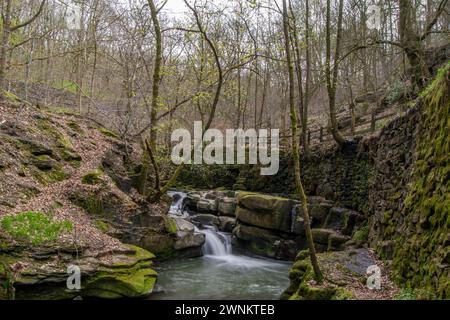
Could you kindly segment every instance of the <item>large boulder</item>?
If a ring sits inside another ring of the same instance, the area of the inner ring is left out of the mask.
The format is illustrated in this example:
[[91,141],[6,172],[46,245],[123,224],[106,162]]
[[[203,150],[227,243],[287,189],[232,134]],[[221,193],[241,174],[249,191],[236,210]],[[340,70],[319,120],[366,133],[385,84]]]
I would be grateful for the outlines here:
[[[0,253],[0,278],[9,271],[1,270],[1,268],[6,268],[18,270],[14,285],[16,299],[72,299],[76,297],[100,298],[105,299],[128,298],[138,298],[148,296],[152,291],[156,280],[157,274],[151,267],[154,255],[146,250],[131,245],[127,245],[108,253],[94,255],[83,252],[82,248],[55,248],[47,247],[36,250],[32,248],[15,248],[9,253]],[[81,290],[68,290],[67,285],[68,275],[68,268],[71,264],[78,267],[81,273]]]
[[218,203],[218,209],[219,215],[224,216],[235,217],[235,213],[236,209],[237,201],[235,198],[227,197],[222,197],[224,198],[219,198]]
[[283,260],[290,260],[294,259],[296,252],[299,248],[299,246],[296,239],[292,239],[287,235],[280,234],[274,231],[269,230],[243,224],[238,224],[233,230],[233,234],[238,244],[243,248],[255,254],[265,256],[271,258]]
[[285,232],[291,232],[292,226],[292,215],[293,201],[285,198],[253,193],[239,192],[238,197],[238,207],[236,211],[236,217],[247,224],[263,228],[277,230]]
[[207,199],[206,198],[199,200],[197,203],[197,210],[198,212],[211,213],[217,214],[218,208],[218,203],[217,199]]
[[196,192],[192,191],[193,192],[188,192],[185,201],[185,207],[192,210],[196,210],[197,208],[197,204],[202,198],[202,196],[200,192]]
[[220,224],[219,217],[216,216],[211,214],[196,214],[198,215],[191,216],[191,220],[194,224],[205,225],[210,225],[219,226]]
[[231,217],[221,216],[219,216],[219,230],[225,232],[232,232],[236,224],[236,219]]
[[198,248],[201,253],[201,248],[205,242],[205,238],[204,234],[195,231],[195,226],[191,223],[181,218],[174,218],[177,227],[177,231],[176,233],[177,239],[174,244],[175,250],[181,250],[191,248]]

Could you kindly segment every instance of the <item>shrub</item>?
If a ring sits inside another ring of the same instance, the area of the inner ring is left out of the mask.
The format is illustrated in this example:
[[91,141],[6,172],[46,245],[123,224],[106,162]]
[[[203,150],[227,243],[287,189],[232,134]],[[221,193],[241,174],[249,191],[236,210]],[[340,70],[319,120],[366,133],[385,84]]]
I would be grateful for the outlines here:
[[1,222],[2,229],[17,241],[23,241],[31,243],[33,245],[38,245],[44,243],[55,241],[63,232],[72,230],[73,226],[71,222],[66,220],[59,222],[52,221],[50,217],[43,213],[28,211],[30,212],[25,212],[15,215],[9,215],[4,217]]

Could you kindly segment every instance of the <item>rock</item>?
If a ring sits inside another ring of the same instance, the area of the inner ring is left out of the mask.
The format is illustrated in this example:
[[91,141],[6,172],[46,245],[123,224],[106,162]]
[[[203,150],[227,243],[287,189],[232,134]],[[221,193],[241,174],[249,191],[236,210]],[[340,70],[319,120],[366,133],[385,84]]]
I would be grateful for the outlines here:
[[194,247],[201,248],[205,241],[205,236],[201,233],[195,232],[195,226],[191,223],[181,218],[173,218],[175,221],[177,229],[176,233],[177,239],[174,245],[175,250],[180,250]]
[[243,192],[240,192],[238,196],[238,207],[236,210],[236,215],[239,220],[251,225],[269,229],[277,230],[285,232],[291,232],[292,210],[293,202],[289,199],[259,194],[255,194]]
[[196,214],[198,215],[191,216],[191,221],[194,223],[202,225],[212,225],[219,226],[220,224],[219,218],[217,216],[209,214]]
[[46,155],[35,156],[30,162],[40,170],[43,171],[49,171],[53,169],[56,165],[56,161],[51,158],[50,156]]
[[315,229],[312,229],[311,231],[313,236],[314,242],[320,244],[324,245],[328,245],[328,240],[330,235],[336,233],[332,230],[319,228]]
[[174,246],[175,250],[181,250],[191,248],[201,248],[205,242],[205,238],[204,234],[200,233],[192,232],[193,233],[188,233],[180,235],[178,239],[177,241],[176,239]]
[[234,228],[236,224],[236,219],[231,217],[221,216],[219,216],[219,222],[220,222],[219,226],[219,230],[225,232],[229,232],[231,233]]
[[18,140],[27,147],[32,155],[36,156],[40,156],[45,155],[52,156],[53,154],[53,150],[47,147],[41,143],[37,141],[31,140],[27,138],[19,138]]
[[296,242],[293,240],[278,240],[274,242],[275,257],[276,259],[283,260],[291,260],[296,256],[297,246]]
[[201,200],[201,194],[197,192],[189,192],[186,197],[185,204],[186,207],[190,209],[195,210],[197,209],[197,202]]
[[[131,245],[127,245],[109,254],[107,260],[101,256],[92,256],[79,251],[61,248],[48,248],[44,256],[41,251],[40,257],[33,255],[33,249],[28,248],[16,249],[14,255],[0,254],[0,260],[10,266],[19,264],[22,266],[15,281],[16,299],[44,299],[48,300],[63,299],[72,299],[76,297],[86,297],[107,299],[126,298],[138,298],[148,296],[152,291],[156,280],[157,274],[151,267],[154,255],[146,250]],[[68,276],[67,269],[69,265],[75,265],[79,267],[81,272],[81,290],[67,290],[67,282]]]
[[328,246],[327,250],[330,251],[336,251],[343,250],[344,248],[344,244],[351,239],[349,236],[347,236],[335,233],[332,233],[328,238]]
[[197,209],[199,212],[216,213],[217,213],[218,209],[218,205],[216,200],[205,199],[201,199],[201,200],[197,202]]
[[244,241],[240,243],[241,245],[254,253],[274,258],[276,253],[275,247],[274,246],[276,241],[283,239],[271,231],[255,227],[242,224],[238,224],[233,230],[233,235],[239,240]]
[[225,198],[220,198],[218,201],[218,209],[219,215],[233,217],[235,217],[235,214],[237,201],[235,198],[223,197]]
[[138,243],[144,248],[148,250],[152,250],[152,251],[156,256],[158,260],[163,260],[172,257],[175,253],[174,245],[175,241],[174,235],[153,232],[149,230],[143,230],[144,234],[140,236],[138,241],[132,243]]
[[324,224],[324,228],[330,228],[334,230],[338,230],[342,231],[345,235],[351,235],[355,226],[358,221],[362,219],[361,215],[354,211],[348,209],[342,208],[331,208],[328,216]]
[[332,206],[330,203],[322,202],[323,203],[312,204],[309,206],[309,210],[313,226],[321,226],[324,224]]
[[304,235],[305,233],[304,225],[304,221],[303,217],[297,215],[295,216],[295,220],[293,226],[293,227],[290,231],[298,235]]

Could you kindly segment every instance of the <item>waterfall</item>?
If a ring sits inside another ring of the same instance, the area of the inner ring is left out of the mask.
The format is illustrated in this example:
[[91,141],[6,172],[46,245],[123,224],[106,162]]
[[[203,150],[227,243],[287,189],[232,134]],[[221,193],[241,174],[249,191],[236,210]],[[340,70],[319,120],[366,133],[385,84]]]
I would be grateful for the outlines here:
[[[202,233],[205,235],[205,243],[203,247],[203,254],[211,256],[226,256],[231,255],[232,251],[231,240],[231,235],[221,232],[219,232],[215,226],[204,226],[204,229],[198,229],[196,226],[194,231]],[[188,214],[184,212],[184,199],[186,198],[187,194],[183,192],[171,191],[167,194],[173,198],[173,202],[169,210],[169,215],[185,217]]]
[[170,207],[169,211],[169,215],[180,216],[185,216],[184,211],[183,213],[184,201],[185,197],[186,199],[187,194],[183,192],[174,191],[170,191],[169,193],[168,191],[168,195],[172,197],[174,201],[173,202]]
[[203,251],[205,255],[220,256],[224,256],[231,255],[232,249],[230,235],[220,232],[218,232],[216,228],[212,226],[205,226],[205,229],[199,231],[205,235],[205,243],[203,247]]

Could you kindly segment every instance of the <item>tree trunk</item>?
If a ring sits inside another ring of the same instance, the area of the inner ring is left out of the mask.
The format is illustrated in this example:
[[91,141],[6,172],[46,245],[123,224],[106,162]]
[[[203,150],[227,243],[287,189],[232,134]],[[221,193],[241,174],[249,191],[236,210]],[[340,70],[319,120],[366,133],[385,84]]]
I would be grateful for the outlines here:
[[307,239],[311,262],[317,281],[321,282],[324,279],[318,263],[315,249],[310,224],[307,200],[301,179],[300,166],[299,150],[297,138],[297,118],[294,100],[294,69],[291,58],[289,30],[288,23],[288,14],[286,0],[283,0],[283,25],[286,55],[289,80],[289,100],[291,124],[292,136],[292,150],[293,154],[296,189],[301,199],[305,231]]
[[157,116],[159,100],[159,89],[161,78],[162,54],[162,35],[159,22],[157,15],[158,14],[154,0],[148,0],[149,8],[150,6],[151,16],[154,28],[156,44],[156,49],[154,65],[153,83],[152,90],[151,118],[150,145],[154,151],[156,147],[157,133]]
[[343,4],[343,0],[339,0],[339,7],[336,44],[334,59],[333,68],[331,69],[331,10],[331,0],[327,0],[326,19],[326,72],[327,88],[329,100],[329,108],[331,128],[331,132],[336,143],[341,147],[345,144],[345,140],[338,128],[336,109],[336,91],[338,71],[338,66],[340,51],[340,45],[342,29]]
[[10,33],[11,19],[11,12],[12,0],[6,0],[6,8],[3,14],[3,25],[2,38],[0,52],[0,89],[6,90],[6,77],[7,57],[7,53],[9,46]]

